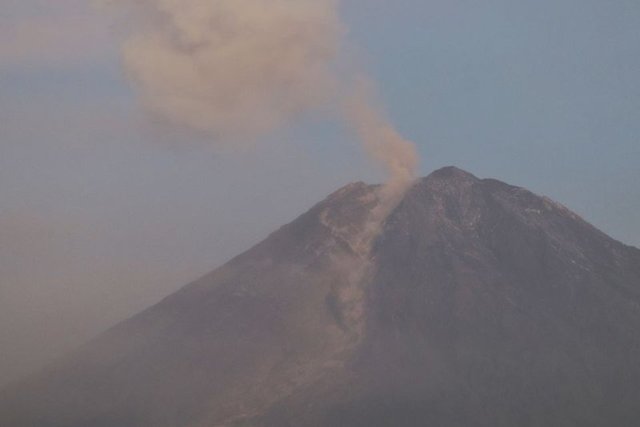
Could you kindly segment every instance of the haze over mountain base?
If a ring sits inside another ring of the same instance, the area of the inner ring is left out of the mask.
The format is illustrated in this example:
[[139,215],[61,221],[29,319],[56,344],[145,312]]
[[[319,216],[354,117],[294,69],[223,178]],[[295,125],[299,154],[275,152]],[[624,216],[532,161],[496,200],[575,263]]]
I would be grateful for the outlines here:
[[0,394],[0,425],[30,427],[397,426],[636,426],[640,415],[640,251],[610,238],[561,205],[523,189],[490,179],[482,180],[456,168],[444,168],[416,182],[388,217],[370,251],[364,253],[352,244],[365,227],[368,214],[377,205],[379,187],[358,183],[346,186],[244,254],[103,335],[48,370]]

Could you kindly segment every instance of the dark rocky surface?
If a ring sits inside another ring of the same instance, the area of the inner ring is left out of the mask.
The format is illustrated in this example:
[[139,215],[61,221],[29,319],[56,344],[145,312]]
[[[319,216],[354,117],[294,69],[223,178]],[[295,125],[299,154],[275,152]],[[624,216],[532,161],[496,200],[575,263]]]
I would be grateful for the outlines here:
[[637,426],[640,419],[640,251],[613,240],[564,207],[548,199],[495,180],[481,180],[457,168],[444,168],[417,182],[386,221],[366,260],[352,245],[376,199],[376,187],[358,183],[343,188],[241,256],[106,333],[59,363],[0,394],[0,425],[21,427],[388,426]]

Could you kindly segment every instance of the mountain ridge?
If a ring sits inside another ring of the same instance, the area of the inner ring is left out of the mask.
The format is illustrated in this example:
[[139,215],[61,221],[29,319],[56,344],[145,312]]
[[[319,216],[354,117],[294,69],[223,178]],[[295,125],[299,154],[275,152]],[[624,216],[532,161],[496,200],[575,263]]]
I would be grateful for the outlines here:
[[634,425],[640,396],[640,251],[615,241],[557,202],[494,179],[481,179],[454,167],[446,167],[416,181],[384,222],[367,252],[353,244],[365,229],[380,187],[356,182],[341,188],[246,252],[107,332],[56,366],[0,397],[0,424],[43,427],[56,426],[295,426],[474,425],[482,426],[541,425]]

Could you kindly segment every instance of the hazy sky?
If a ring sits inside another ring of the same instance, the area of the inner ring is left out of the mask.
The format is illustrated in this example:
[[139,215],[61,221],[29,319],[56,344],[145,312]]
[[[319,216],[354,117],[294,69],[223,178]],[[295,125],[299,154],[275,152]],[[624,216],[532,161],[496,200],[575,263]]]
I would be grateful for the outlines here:
[[[105,328],[143,308],[252,245],[338,187],[352,180],[377,181],[382,175],[365,160],[358,145],[343,130],[324,123],[306,122],[271,138],[273,143],[240,150],[221,149],[200,138],[154,122],[141,111],[120,67],[117,36],[121,29],[104,9],[92,8],[86,0],[0,0],[0,227],[0,385],[75,346]],[[637,0],[598,1],[592,0],[471,1],[443,0],[344,0],[344,17],[368,70],[378,79],[387,110],[404,135],[416,141],[423,158],[422,174],[451,163],[483,177],[496,177],[559,200],[622,242],[640,246],[640,5]]]

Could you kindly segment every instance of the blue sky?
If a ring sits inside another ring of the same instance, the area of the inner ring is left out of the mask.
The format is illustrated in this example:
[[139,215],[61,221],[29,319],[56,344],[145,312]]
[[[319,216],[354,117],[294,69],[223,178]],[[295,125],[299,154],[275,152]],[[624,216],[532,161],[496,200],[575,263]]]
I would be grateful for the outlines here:
[[390,5],[386,2],[375,0],[365,10],[352,1],[347,8],[355,40],[365,48],[367,57],[380,81],[389,110],[403,132],[420,144],[424,173],[443,164],[455,164],[483,176],[494,176],[548,195],[566,204],[607,232],[629,244],[640,245],[640,222],[636,213],[640,206],[640,105],[640,4],[633,1],[604,2],[571,0],[514,2],[490,0],[481,2],[455,1],[404,1]]
[[[0,26],[0,227],[4,244],[0,252],[0,324],[9,325],[0,332],[0,383],[40,365],[44,360],[71,348],[106,327],[140,309],[248,247],[343,184],[355,180],[378,181],[381,177],[348,134],[325,123],[299,123],[256,149],[228,150],[154,122],[140,109],[120,67],[118,52],[119,25],[108,10],[77,0],[4,0]],[[343,10],[351,38],[370,73],[377,78],[388,113],[404,135],[417,143],[422,157],[422,174],[452,163],[482,177],[495,177],[555,198],[624,243],[640,246],[640,3],[635,0],[600,1],[588,0],[484,1],[432,0],[344,0]]]

